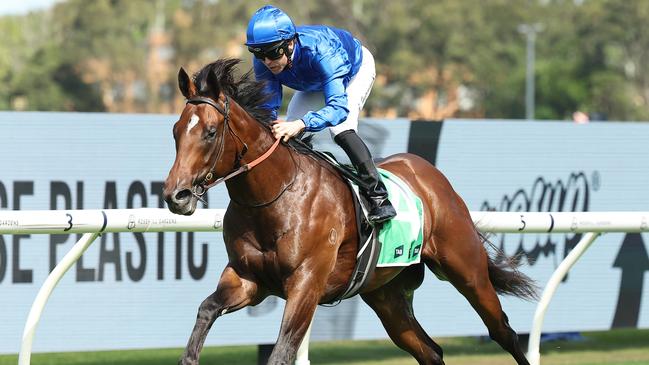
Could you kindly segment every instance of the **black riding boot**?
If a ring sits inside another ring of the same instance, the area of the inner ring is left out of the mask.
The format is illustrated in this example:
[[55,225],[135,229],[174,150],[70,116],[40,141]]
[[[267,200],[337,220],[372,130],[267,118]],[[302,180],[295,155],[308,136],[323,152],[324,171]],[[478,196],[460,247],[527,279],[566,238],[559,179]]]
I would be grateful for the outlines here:
[[360,186],[361,192],[370,204],[370,211],[368,215],[369,221],[373,223],[379,223],[387,221],[396,216],[396,212],[389,200],[387,190],[381,179],[367,147],[354,130],[346,130],[335,136],[334,141],[345,151],[365,186]]

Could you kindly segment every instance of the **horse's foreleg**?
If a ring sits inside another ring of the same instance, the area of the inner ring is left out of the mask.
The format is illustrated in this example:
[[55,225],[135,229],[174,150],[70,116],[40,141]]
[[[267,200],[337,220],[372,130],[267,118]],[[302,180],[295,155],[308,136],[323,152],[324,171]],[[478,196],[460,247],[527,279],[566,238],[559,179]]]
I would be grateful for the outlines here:
[[302,341],[314,315],[320,296],[321,291],[318,284],[314,283],[315,279],[311,277],[309,278],[301,278],[291,285],[291,290],[288,292],[283,317],[280,329],[279,337],[268,361],[268,365],[287,365],[292,364],[295,360],[297,350]]
[[199,308],[195,324],[183,355],[179,361],[179,364],[186,365],[191,365],[198,364],[200,353],[208,333],[213,323],[219,316],[241,309],[258,300],[257,296],[258,290],[257,284],[253,281],[242,278],[232,267],[227,266],[223,272],[218,284],[216,291],[205,299],[201,304]]

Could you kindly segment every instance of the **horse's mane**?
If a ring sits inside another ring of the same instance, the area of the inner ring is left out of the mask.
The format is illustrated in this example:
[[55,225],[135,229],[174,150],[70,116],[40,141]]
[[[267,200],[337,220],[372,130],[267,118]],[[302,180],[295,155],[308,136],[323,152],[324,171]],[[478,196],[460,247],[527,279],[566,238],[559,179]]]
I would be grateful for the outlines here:
[[[255,80],[253,70],[250,70],[236,80],[233,75],[237,65],[242,61],[239,59],[227,58],[223,58],[209,64],[193,75],[193,80],[198,90],[198,94],[202,96],[218,97],[220,91],[232,98],[254,118],[260,122],[268,125],[273,122],[271,110],[263,106],[264,102],[269,99],[270,95],[266,88],[265,80],[259,81]],[[302,143],[296,143],[292,139],[287,145],[302,153],[309,154],[313,154],[312,148],[313,146],[312,141],[313,135],[310,134],[301,139]],[[208,77],[212,72],[218,81],[216,85],[211,85],[208,81]]]
[[[206,65],[199,71],[193,75],[193,81],[197,88],[198,95],[216,98],[222,92],[232,98],[254,118],[260,122],[267,125],[273,122],[271,110],[263,106],[264,102],[269,99],[270,95],[266,88],[265,81],[255,81],[253,70],[249,70],[236,80],[233,74],[241,59],[223,58]],[[290,147],[300,153],[310,155],[321,161],[329,160],[314,151],[312,141],[313,135],[309,134],[298,141],[294,138],[286,144]],[[216,85],[208,81],[210,74],[215,75]],[[327,161],[326,166],[332,166]]]
[[[217,97],[222,92],[233,99],[254,118],[265,124],[272,122],[272,111],[262,105],[266,102],[270,96],[266,89],[264,81],[259,81],[255,80],[254,73],[250,70],[239,77],[235,79],[233,74],[241,60],[232,58],[223,58],[206,65],[192,76],[199,95],[204,96]],[[207,78],[210,74],[214,75],[218,85],[210,85]]]

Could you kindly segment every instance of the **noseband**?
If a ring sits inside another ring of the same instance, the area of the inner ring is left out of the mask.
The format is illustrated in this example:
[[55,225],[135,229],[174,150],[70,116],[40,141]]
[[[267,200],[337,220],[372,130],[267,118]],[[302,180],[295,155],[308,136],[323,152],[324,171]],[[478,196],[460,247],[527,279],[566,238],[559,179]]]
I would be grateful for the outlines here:
[[[205,200],[202,198],[209,188],[240,174],[248,171],[271,155],[278,145],[280,141],[278,138],[268,151],[253,161],[245,165],[238,167],[245,154],[248,150],[248,146],[236,133],[229,125],[230,102],[228,96],[224,94],[224,109],[211,98],[199,96],[196,96],[187,100],[185,104],[191,104],[196,105],[203,104],[207,104],[215,108],[224,118],[224,123],[223,132],[220,137],[220,148],[216,157],[208,173],[201,182],[193,186],[191,191],[194,196],[201,201],[206,204]],[[213,181],[215,174],[215,168],[224,150],[226,130],[240,142],[243,146],[242,150],[238,153],[233,166],[233,171],[224,176]]]

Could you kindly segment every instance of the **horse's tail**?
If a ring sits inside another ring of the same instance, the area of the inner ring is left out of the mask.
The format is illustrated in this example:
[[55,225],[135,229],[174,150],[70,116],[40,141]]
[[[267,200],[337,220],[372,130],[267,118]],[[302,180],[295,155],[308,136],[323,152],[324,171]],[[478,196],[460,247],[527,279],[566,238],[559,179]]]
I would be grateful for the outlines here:
[[495,258],[489,255],[488,260],[488,269],[490,281],[498,294],[515,296],[527,300],[538,300],[538,287],[532,279],[518,270],[520,263],[519,257],[507,257],[501,249],[497,247],[485,237],[482,233],[478,231],[481,240],[489,245],[495,253]]

